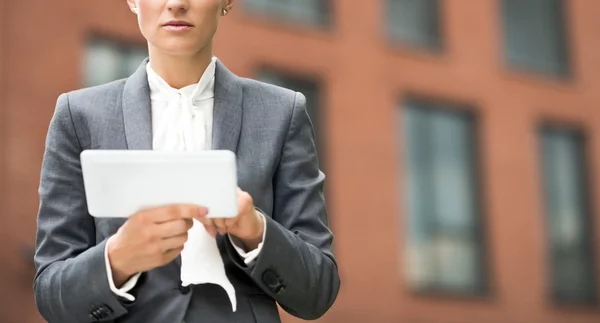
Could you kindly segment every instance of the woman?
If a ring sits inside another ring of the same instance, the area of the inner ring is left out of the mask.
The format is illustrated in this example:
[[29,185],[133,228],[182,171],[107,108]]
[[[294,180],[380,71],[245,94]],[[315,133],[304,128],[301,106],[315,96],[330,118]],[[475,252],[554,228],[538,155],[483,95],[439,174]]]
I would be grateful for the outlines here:
[[[293,316],[315,320],[328,310],[336,298],[340,283],[336,262],[331,249],[332,235],[327,226],[326,208],[322,193],[324,176],[318,167],[312,127],[305,109],[305,97],[299,93],[235,76],[213,55],[213,39],[219,22],[232,8],[234,0],[127,0],[129,7],[137,17],[141,32],[148,41],[149,57],[130,78],[60,95],[49,129],[42,168],[35,261],[37,270],[34,287],[37,305],[42,316],[50,323],[109,321],[150,323],[157,322],[279,322],[276,302]],[[190,151],[205,149],[227,149],[236,153],[238,166],[239,213],[235,219],[206,219],[206,209],[199,206],[177,205],[141,211],[124,220],[92,218],[87,212],[79,156],[85,149],[160,149]],[[233,312],[227,294],[218,285],[200,284],[183,287],[180,280],[180,255],[194,219],[200,221],[207,232],[215,238],[229,279],[235,288],[238,309]]]

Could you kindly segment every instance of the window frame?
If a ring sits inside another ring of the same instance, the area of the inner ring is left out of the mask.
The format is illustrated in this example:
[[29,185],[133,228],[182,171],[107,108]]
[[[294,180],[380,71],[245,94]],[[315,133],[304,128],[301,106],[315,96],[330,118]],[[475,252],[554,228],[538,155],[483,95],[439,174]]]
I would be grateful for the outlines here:
[[473,165],[471,172],[473,196],[472,195],[474,217],[469,221],[472,225],[472,238],[477,247],[476,258],[479,268],[479,277],[480,285],[472,290],[453,290],[438,286],[423,288],[416,288],[412,278],[407,269],[410,265],[408,257],[404,258],[404,279],[407,283],[409,293],[418,296],[452,298],[472,300],[488,299],[492,296],[491,251],[488,247],[486,231],[486,218],[484,202],[485,193],[483,189],[485,181],[481,156],[480,139],[480,132],[481,126],[479,112],[469,103],[413,93],[409,93],[401,98],[397,106],[397,118],[400,125],[400,133],[398,137],[402,142],[404,153],[402,157],[403,177],[399,179],[404,187],[404,196],[400,197],[406,202],[400,216],[404,224],[405,237],[398,242],[406,251],[411,244],[409,234],[411,218],[408,193],[408,141],[406,131],[406,111],[416,102],[416,109],[422,109],[429,113],[438,113],[458,115],[468,120],[470,129],[469,144],[470,148],[468,157]]
[[[270,10],[264,10],[253,8],[253,6],[249,0],[244,0],[241,5],[243,13],[247,16],[270,21],[283,25],[309,28],[313,28],[325,30],[329,30],[333,29],[334,23],[334,16],[335,8],[333,0],[319,0],[321,3],[321,10],[326,12],[321,14],[313,21],[292,18],[287,14]],[[263,0],[271,3],[274,0]]]
[[[597,239],[594,228],[595,220],[594,203],[592,199],[594,191],[594,185],[588,178],[593,175],[593,169],[589,159],[590,149],[587,131],[578,125],[549,119],[544,119],[538,125],[537,133],[540,172],[541,204],[544,234],[545,253],[547,268],[546,291],[547,297],[553,306],[566,307],[574,306],[579,307],[596,307],[600,305],[598,285],[599,280],[596,247],[594,243]],[[591,298],[584,300],[574,300],[564,299],[558,295],[555,278],[555,263],[553,246],[551,234],[552,227],[548,193],[546,171],[547,163],[544,152],[544,136],[549,133],[573,136],[577,141],[580,156],[578,177],[583,181],[580,183],[583,195],[577,198],[582,200],[583,212],[582,224],[585,236],[583,241],[589,261],[590,268],[592,275],[590,284],[593,288]]]
[[[569,18],[569,1],[557,0],[557,16],[554,22],[554,26],[557,31],[554,37],[557,37],[556,42],[560,52],[556,53],[559,58],[559,62],[554,62],[560,67],[558,72],[541,69],[537,67],[526,66],[523,62],[516,62],[511,61],[509,52],[508,17],[507,1],[512,0],[500,0],[498,3],[499,20],[500,28],[499,28],[502,52],[501,55],[504,68],[512,73],[529,75],[535,77],[553,78],[558,80],[567,81],[574,76],[572,56],[570,31],[571,26]],[[528,58],[527,61],[534,60]]]
[[391,11],[392,2],[398,0],[386,0],[383,4],[384,8],[385,16],[383,20],[383,33],[385,36],[386,43],[390,44],[394,48],[418,52],[428,53],[436,55],[441,55],[446,49],[445,36],[444,38],[445,28],[443,28],[444,22],[444,1],[436,0],[427,0],[435,2],[433,5],[434,11],[432,14],[435,33],[435,42],[432,44],[419,44],[394,37],[394,36],[391,30],[392,10]]
[[[86,63],[86,57],[90,49],[97,44],[101,44],[110,46],[119,54],[119,69],[122,71],[128,70],[127,59],[134,55],[135,51],[141,49],[145,50],[146,58],[148,57],[148,50],[147,45],[140,41],[128,41],[121,38],[96,33],[92,33],[87,37],[83,43],[83,58],[81,64],[81,82],[84,87],[88,87],[100,85],[107,82],[105,82],[98,84],[88,84],[88,71]],[[124,73],[121,78],[131,76]],[[114,80],[120,79],[118,78]]]

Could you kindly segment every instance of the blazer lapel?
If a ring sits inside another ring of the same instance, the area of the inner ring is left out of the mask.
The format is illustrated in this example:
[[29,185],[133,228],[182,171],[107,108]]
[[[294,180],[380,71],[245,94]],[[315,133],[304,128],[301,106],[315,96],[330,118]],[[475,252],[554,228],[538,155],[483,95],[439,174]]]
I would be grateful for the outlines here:
[[236,153],[239,140],[242,123],[242,110],[243,92],[242,85],[238,77],[226,68],[218,59],[216,63],[214,94],[213,122],[212,147],[213,150],[229,150]]
[[[242,124],[242,103],[243,99],[242,86],[237,76],[227,69],[218,59],[215,74],[213,120],[212,149],[217,150],[228,150],[236,152]],[[150,93],[147,77],[146,66],[148,59],[146,59],[134,74],[127,79],[123,92],[122,103],[126,140],[128,149],[135,150],[152,150],[152,127]]]
[[134,73],[126,81],[124,88],[122,100],[123,117],[127,148],[131,150],[152,150],[152,129],[151,110],[150,91],[147,78],[146,65],[149,59],[146,59]]

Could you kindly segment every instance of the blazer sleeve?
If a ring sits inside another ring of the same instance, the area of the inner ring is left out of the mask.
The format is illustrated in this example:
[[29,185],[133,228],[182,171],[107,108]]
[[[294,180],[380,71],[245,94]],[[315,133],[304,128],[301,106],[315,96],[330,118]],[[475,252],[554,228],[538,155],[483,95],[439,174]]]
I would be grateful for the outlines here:
[[325,201],[323,194],[324,175],[319,169],[313,129],[305,107],[306,99],[301,93],[296,93],[290,124],[282,150],[280,162],[274,176],[274,200],[273,215],[266,217],[266,232],[262,250],[253,265],[247,266],[240,262],[231,245],[227,244],[229,253],[237,265],[249,275],[261,289],[279,303],[281,307],[289,313],[300,318],[310,320],[320,318],[332,306],[340,289],[340,279],[336,262],[332,250],[333,235],[328,226]]
[[40,313],[49,323],[70,323],[93,322],[101,320],[112,320],[127,313],[127,309],[111,291],[108,282],[104,253],[106,240],[96,245],[95,224],[93,218],[88,216],[80,162],[80,155],[82,148],[75,131],[67,94],[63,94],[58,98],[56,109],[50,123],[42,165],[39,192],[40,203],[37,222],[36,247],[34,259],[36,270],[34,285],[35,302]]

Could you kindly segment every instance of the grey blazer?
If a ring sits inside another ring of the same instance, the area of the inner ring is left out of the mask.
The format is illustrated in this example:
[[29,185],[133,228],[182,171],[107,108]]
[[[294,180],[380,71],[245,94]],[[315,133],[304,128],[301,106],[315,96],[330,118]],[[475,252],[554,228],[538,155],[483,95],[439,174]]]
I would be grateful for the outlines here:
[[218,245],[224,260],[227,274],[235,287],[238,299],[238,310],[232,313],[226,293],[217,285],[199,285],[188,288],[180,288],[179,258],[167,265],[144,273],[133,291],[137,301],[128,303],[114,295],[109,288],[105,266],[104,253],[106,240],[125,222],[121,219],[100,219],[91,217],[87,211],[79,157],[81,152],[88,149],[152,149],[150,94],[145,67],[147,59],[134,74],[127,79],[60,95],[48,130],[39,191],[40,201],[36,241],[34,294],[39,312],[49,323],[77,323],[103,321],[136,323],[207,322],[213,323],[248,322],[267,323],[280,321],[276,301],[286,312],[304,319],[317,319],[330,308],[339,293],[340,281],[336,261],[332,253],[332,234],[328,226],[323,190],[324,175],[319,169],[312,126],[305,109],[305,97],[300,93],[236,76],[218,61],[216,71],[212,149],[227,149],[236,153],[238,166],[238,185],[253,196],[256,207],[267,215],[266,236],[261,253],[252,265],[246,266],[226,237],[218,237]]

